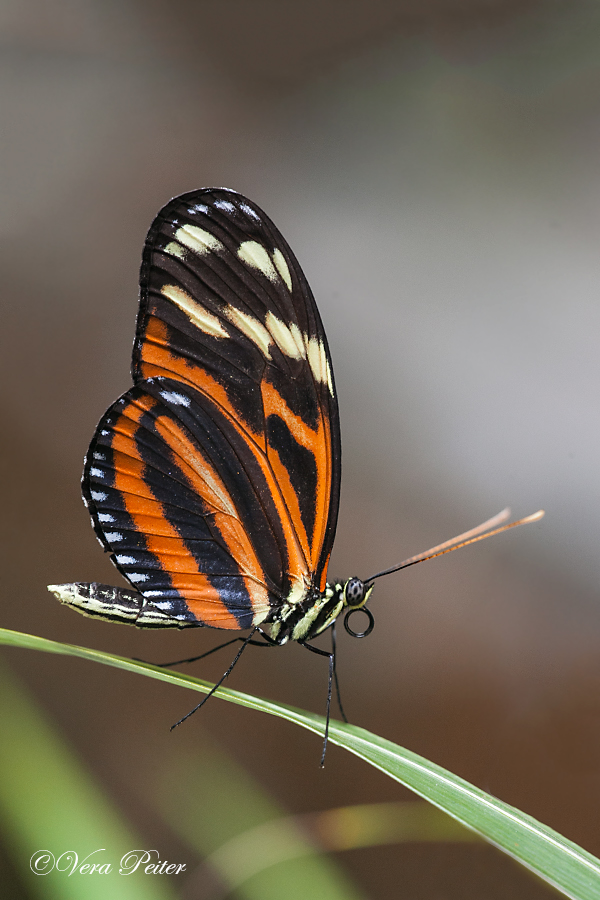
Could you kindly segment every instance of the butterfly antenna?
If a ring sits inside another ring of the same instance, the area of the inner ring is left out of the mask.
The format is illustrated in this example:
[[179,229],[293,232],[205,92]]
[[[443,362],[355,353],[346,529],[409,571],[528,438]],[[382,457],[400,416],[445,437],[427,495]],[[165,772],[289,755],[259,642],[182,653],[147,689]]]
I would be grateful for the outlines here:
[[495,516],[476,527],[447,541],[408,559],[395,566],[378,573],[364,580],[364,584],[369,584],[377,578],[387,575],[420,562],[428,560],[508,530],[515,527],[540,520],[545,515],[544,510],[540,510],[530,515],[513,522],[496,527],[510,517],[510,509],[506,508]]

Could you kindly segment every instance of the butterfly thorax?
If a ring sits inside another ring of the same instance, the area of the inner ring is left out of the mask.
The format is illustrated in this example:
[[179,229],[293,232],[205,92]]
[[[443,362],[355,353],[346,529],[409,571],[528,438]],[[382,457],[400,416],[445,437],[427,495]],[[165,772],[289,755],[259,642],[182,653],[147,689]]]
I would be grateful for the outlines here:
[[309,641],[332,626],[343,609],[359,609],[365,605],[372,591],[372,585],[367,586],[359,578],[353,577],[344,581],[337,581],[331,584],[327,583],[323,592],[314,588],[310,590],[302,601],[294,603],[285,603],[277,613],[276,620],[269,624],[269,634],[272,640],[281,645],[291,641]]

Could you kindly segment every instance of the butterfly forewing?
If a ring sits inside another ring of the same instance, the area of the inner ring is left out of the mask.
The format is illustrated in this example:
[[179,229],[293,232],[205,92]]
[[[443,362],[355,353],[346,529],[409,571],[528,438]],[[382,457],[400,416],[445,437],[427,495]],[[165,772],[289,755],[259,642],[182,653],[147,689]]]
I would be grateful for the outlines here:
[[279,232],[259,208],[234,192],[223,190],[196,191],[171,201],[159,214],[148,234],[142,263],[140,308],[133,357],[134,387],[109,410],[98,427],[86,461],[84,491],[98,535],[122,573],[151,603],[169,605],[192,622],[224,628],[245,628],[274,616],[284,601],[298,602],[311,587],[323,588],[334,535],[339,496],[339,424],[329,353],[316,305],[300,267]]

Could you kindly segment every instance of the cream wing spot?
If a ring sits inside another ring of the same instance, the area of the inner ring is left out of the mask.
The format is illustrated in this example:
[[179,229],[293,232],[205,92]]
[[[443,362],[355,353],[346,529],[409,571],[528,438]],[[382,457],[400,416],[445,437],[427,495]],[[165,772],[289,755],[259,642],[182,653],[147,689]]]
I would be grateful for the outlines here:
[[327,383],[327,373],[323,366],[324,352],[323,346],[319,340],[313,337],[308,341],[307,352],[307,357],[314,377],[316,381],[323,383]]
[[164,247],[164,252],[172,256],[175,256],[182,259],[186,259],[187,251],[178,243],[174,242],[170,242]]
[[278,281],[278,274],[271,260],[267,251],[262,245],[255,241],[244,241],[239,248],[237,254],[240,259],[252,268],[257,269],[263,273],[272,283]]
[[205,308],[182,289],[175,285],[165,285],[161,290],[162,295],[170,300],[187,315],[193,324],[205,333],[215,337],[229,337],[228,333],[218,318],[209,312]]
[[285,259],[280,250],[276,248],[273,255],[273,259],[276,267],[281,277],[290,291],[292,290],[292,281],[290,272]]
[[307,352],[306,351],[306,345],[301,332],[297,325],[294,322],[290,327],[290,331],[292,335],[294,341],[298,348],[300,353],[300,357],[306,359]]
[[306,335],[307,357],[315,380],[327,385],[332,397],[335,395],[331,370],[323,342],[314,337],[309,339]]
[[293,359],[300,359],[305,357],[305,350],[301,334],[298,328],[294,323],[290,328],[270,311],[268,311],[265,324],[268,331],[279,348],[284,354]]
[[233,325],[255,344],[267,359],[272,359],[269,351],[269,347],[273,340],[272,336],[262,324],[254,317],[231,305],[224,310],[226,316]]
[[177,229],[175,233],[175,237],[179,242],[187,247],[195,253],[202,256],[212,252],[218,251],[223,249],[223,244],[212,234],[196,226],[187,224]]
[[326,362],[327,374],[327,382],[331,396],[334,397],[335,393],[333,385],[333,381],[331,369],[328,361]]
[[321,341],[319,342],[320,348],[321,364],[322,380],[328,387],[332,396],[334,395],[331,371],[324,343]]

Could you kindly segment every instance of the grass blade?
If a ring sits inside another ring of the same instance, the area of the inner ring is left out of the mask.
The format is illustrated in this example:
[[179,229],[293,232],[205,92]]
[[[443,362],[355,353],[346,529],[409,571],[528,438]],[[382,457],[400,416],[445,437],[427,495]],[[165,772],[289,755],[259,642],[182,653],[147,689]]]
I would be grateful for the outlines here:
[[[515,808],[506,804],[439,766],[391,742],[353,725],[331,721],[329,735],[330,741],[348,750],[404,785],[492,843],[573,900],[597,900],[600,896],[600,860],[556,832]],[[208,682],[176,672],[94,650],[60,643],[22,633],[0,630],[0,643],[88,659],[205,693],[213,686]],[[249,708],[275,715],[321,735],[324,730],[324,720],[321,716],[221,687],[215,696]]]

